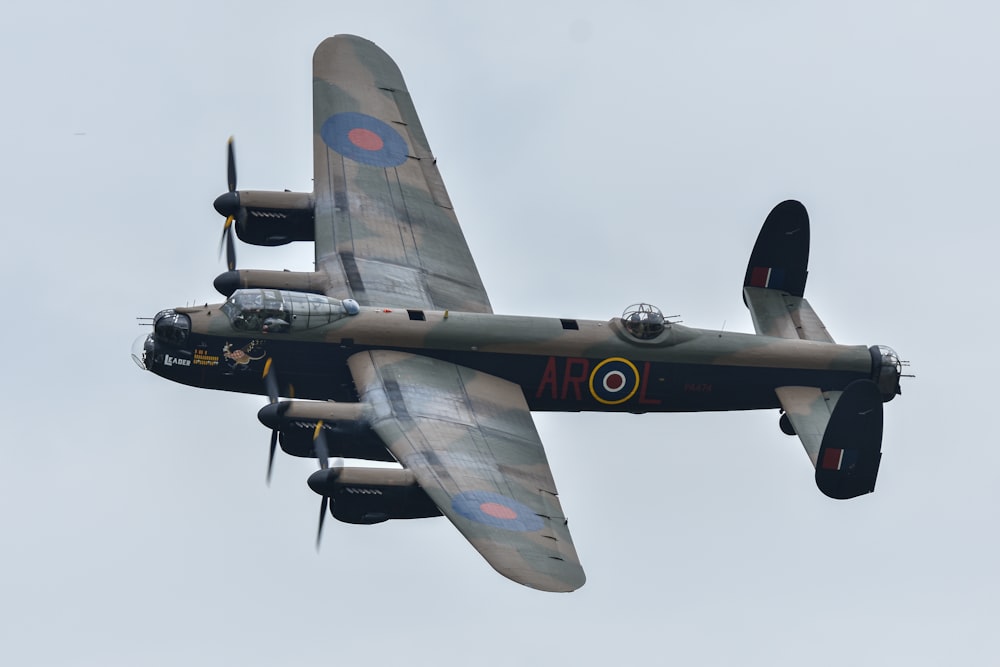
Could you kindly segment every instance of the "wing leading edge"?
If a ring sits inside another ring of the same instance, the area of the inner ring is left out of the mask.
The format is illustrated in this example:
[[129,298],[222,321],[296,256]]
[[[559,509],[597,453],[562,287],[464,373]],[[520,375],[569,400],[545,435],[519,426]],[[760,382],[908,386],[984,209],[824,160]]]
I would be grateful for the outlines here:
[[340,298],[351,296],[364,305],[492,313],[491,306],[400,71],[390,57],[372,42],[348,34],[325,39],[315,51],[313,65],[315,244],[317,269],[328,273],[331,285],[328,294]]
[[542,591],[567,592],[581,587],[586,581],[558,497],[546,456],[521,389],[506,380],[443,361],[401,352],[379,350],[357,353],[347,361],[362,400],[373,408],[372,427],[399,462],[414,474],[420,486],[494,569],[509,579]]

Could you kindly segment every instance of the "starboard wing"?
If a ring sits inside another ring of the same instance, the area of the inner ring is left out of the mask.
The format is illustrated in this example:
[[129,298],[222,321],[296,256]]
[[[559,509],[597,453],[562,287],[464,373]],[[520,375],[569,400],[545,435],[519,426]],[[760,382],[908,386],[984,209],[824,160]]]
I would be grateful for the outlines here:
[[414,473],[419,485],[495,570],[514,581],[539,590],[567,592],[583,586],[585,578],[563,514],[546,456],[520,387],[508,381],[444,361],[397,351],[373,350],[352,355],[348,363],[362,401],[372,407],[372,427],[401,464]]
[[834,342],[823,323],[804,297],[809,251],[809,219],[805,207],[797,201],[789,200],[777,205],[767,217],[752,251],[744,282],[744,300],[751,314],[757,334],[793,339]]
[[317,269],[325,271],[330,279],[329,295],[340,298],[352,297],[363,305],[491,312],[491,306],[400,71],[390,57],[372,42],[355,36],[341,35],[324,40],[315,51],[313,65],[315,244]]

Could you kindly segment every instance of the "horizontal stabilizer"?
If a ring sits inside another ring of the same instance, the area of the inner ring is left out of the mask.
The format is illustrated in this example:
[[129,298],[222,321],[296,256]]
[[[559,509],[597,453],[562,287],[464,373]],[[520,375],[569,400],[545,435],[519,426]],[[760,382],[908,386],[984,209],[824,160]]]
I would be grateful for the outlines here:
[[817,459],[815,477],[817,486],[827,496],[837,499],[848,499],[874,491],[881,457],[881,445],[883,429],[883,403],[881,394],[876,384],[868,380],[859,380],[849,384],[840,396],[827,424]]
[[812,308],[807,299],[764,288],[744,287],[744,300],[750,311],[756,333],[762,335],[792,339],[799,339],[833,343],[834,340],[819,317]]

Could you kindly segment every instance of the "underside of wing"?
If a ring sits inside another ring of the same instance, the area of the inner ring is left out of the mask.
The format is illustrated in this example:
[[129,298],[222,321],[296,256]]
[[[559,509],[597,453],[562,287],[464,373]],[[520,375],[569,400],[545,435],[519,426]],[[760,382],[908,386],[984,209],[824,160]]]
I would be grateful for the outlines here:
[[521,389],[506,380],[442,361],[402,352],[374,350],[353,355],[348,363],[362,401],[371,407],[374,430],[442,512],[499,573],[519,583],[540,590],[566,592],[582,587],[586,579],[570,535],[548,463]]
[[400,71],[388,55],[372,42],[351,35],[340,35],[323,41],[315,51],[313,64],[315,241],[317,269],[329,274],[331,287],[327,294],[340,298],[351,296],[363,305],[493,312]]

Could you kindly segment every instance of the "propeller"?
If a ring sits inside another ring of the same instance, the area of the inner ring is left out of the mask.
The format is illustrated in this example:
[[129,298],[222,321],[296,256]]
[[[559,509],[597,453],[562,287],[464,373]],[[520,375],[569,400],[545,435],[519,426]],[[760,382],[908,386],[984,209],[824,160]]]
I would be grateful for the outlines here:
[[329,451],[323,429],[324,421],[318,419],[313,436],[314,449],[317,455],[320,470],[310,478],[310,486],[315,489],[322,487],[324,490],[322,494],[316,540],[316,548],[319,552],[325,518],[329,510],[330,497],[325,493],[325,485],[316,483],[331,476],[331,472],[335,476],[339,475],[339,471],[343,466],[343,460],[339,458],[335,461],[335,468],[330,471],[329,460]]
[[[279,402],[279,391],[278,384],[275,373],[270,372],[273,359],[269,357],[265,363],[262,376],[264,381],[268,397],[268,405],[272,406]],[[277,444],[279,432],[277,428],[272,428],[270,442],[268,463],[266,479],[268,486],[270,483],[273,465]]]
[[[285,424],[284,414],[292,403],[280,401],[280,394],[276,371],[272,369],[273,359],[269,357],[265,362],[262,377],[269,402],[258,411],[258,418],[260,422],[271,430],[268,464],[266,480],[269,485],[280,432]],[[295,395],[293,384],[286,384],[287,396],[294,399]]]
[[219,253],[221,257],[223,246],[225,246],[228,271],[236,268],[236,259],[235,246],[233,238],[233,224],[240,209],[239,200],[239,195],[236,189],[237,185],[234,149],[234,141],[231,136],[227,143],[227,178],[228,192],[218,197],[214,203],[215,209],[221,214],[226,216],[223,230],[219,245]]

